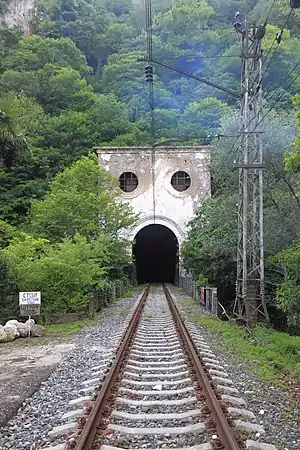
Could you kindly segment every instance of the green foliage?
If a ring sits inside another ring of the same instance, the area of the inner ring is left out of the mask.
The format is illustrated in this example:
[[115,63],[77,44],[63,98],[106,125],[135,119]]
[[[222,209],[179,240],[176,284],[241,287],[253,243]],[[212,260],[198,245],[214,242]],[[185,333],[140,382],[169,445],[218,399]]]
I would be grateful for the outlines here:
[[184,300],[182,307],[189,315],[190,320],[219,336],[223,351],[228,351],[233,354],[237,362],[245,361],[261,378],[281,384],[285,383],[287,378],[291,378],[296,376],[300,377],[300,356],[299,352],[300,336],[293,336],[280,332],[273,331],[262,326],[258,326],[252,330],[249,334],[241,327],[230,322],[225,322],[209,317],[195,315],[194,308],[194,301],[188,300]]
[[[117,185],[88,155],[94,146],[103,145],[108,146],[147,145],[152,143],[149,86],[144,79],[146,43],[145,12],[142,3],[127,0],[38,0],[32,13],[31,36],[25,36],[17,29],[0,29],[0,201],[4,232],[1,247],[8,247],[9,239],[21,237],[6,229],[7,223],[31,233],[33,239],[46,238],[51,251],[68,238],[73,245],[76,233],[101,250],[105,272],[101,281],[109,286],[112,280],[129,277],[131,269],[128,261],[127,242],[118,238],[118,232],[131,225],[134,220],[131,213],[116,203]],[[264,200],[267,295],[270,304],[280,306],[285,315],[289,313],[283,303],[288,296],[283,292],[276,301],[276,291],[285,292],[280,286],[287,272],[295,279],[290,252],[297,253],[291,246],[299,241],[299,193],[300,143],[296,136],[293,108],[299,108],[299,94],[294,105],[291,94],[299,92],[299,79],[290,85],[295,73],[290,71],[298,61],[300,42],[299,12],[295,10],[285,27],[282,41],[270,63],[263,61],[263,88],[267,101],[286,78],[278,93],[282,97],[266,120],[263,141],[266,163]],[[235,12],[248,13],[251,20],[261,21],[268,6],[267,0],[162,0],[153,0],[153,53],[155,57],[172,65],[240,92],[240,47],[232,23]],[[191,225],[189,237],[182,250],[186,269],[192,271],[195,278],[201,275],[220,288],[221,296],[229,306],[234,296],[236,248],[236,229],[238,173],[233,167],[236,155],[233,149],[234,138],[222,138],[213,142],[211,161],[213,199],[202,203]],[[176,139],[190,144],[207,142],[204,136],[222,134],[235,137],[240,126],[236,102],[229,95],[155,64],[154,71],[154,113],[155,141],[160,142]],[[282,24],[282,17],[289,12],[287,3],[281,0],[272,7],[266,34],[262,43],[266,54]],[[288,253],[286,263],[283,255],[280,263],[271,258],[286,249]],[[293,153],[289,147],[294,140],[295,145]]]
[[114,95],[108,95],[100,94],[95,97],[95,101],[90,111],[89,122],[90,129],[94,140],[97,144],[101,141],[104,142],[110,141],[122,134],[133,130],[133,125],[129,122],[128,113],[125,106],[119,102]]
[[[2,255],[2,280],[9,293],[13,299],[10,303],[10,311],[17,307],[17,296],[13,294],[19,290],[41,290],[43,298],[43,310],[45,314],[72,312],[88,312],[90,293],[95,292],[105,293],[105,302],[111,301],[112,281],[126,278],[130,264],[128,249],[129,243],[119,237],[119,232],[134,223],[135,218],[128,206],[117,203],[116,198],[119,189],[113,177],[104,170],[100,170],[95,156],[83,157],[56,177],[50,184],[50,189],[44,200],[34,201],[26,231],[33,233],[17,232],[11,227],[2,221],[3,246]],[[120,294],[120,283],[116,282],[117,293]],[[10,277],[14,280],[15,286],[11,286]],[[108,296],[108,285],[110,289]]]
[[14,96],[6,96],[0,98],[0,157],[3,163],[4,167],[10,170],[20,154],[28,149],[28,143],[22,130],[21,123],[22,119],[20,110],[16,105]]
[[96,158],[92,157],[83,157],[56,177],[50,185],[49,191],[44,200],[33,202],[31,217],[31,230],[55,242],[66,237],[73,237],[77,233],[92,239],[100,234],[106,234],[112,236],[117,236],[118,232],[133,223],[134,217],[130,209],[126,204],[122,205],[117,204],[116,197],[119,189],[114,178],[104,169],[100,170]]
[[130,97],[137,94],[141,95],[145,92],[142,69],[143,65],[137,60],[144,57],[143,52],[139,52],[135,52],[114,54],[109,57],[108,62],[103,71],[102,82],[107,92],[112,92],[119,97]]
[[[218,287],[221,301],[229,312],[233,305],[235,294],[236,270],[238,173],[233,167],[236,156],[232,151],[232,141],[226,140],[215,141],[211,156],[212,184],[213,198],[205,201],[199,206],[195,217],[190,223],[190,229],[187,241],[182,245],[182,255],[185,268],[192,273],[195,280],[201,275],[207,277],[210,284]],[[264,217],[266,268],[266,297],[270,308],[271,318],[276,325],[282,329],[286,328],[286,317],[291,330],[292,322],[289,318],[288,308],[292,308],[292,299],[285,310],[277,298],[276,288],[283,281],[284,273],[283,266],[274,261],[272,257],[291,245],[295,240],[299,239],[300,227],[298,218],[300,205],[297,191],[298,175],[284,171],[284,154],[289,148],[296,135],[295,122],[292,117],[283,114],[274,113],[266,124],[263,138],[266,166],[264,178],[265,182]],[[237,127],[237,117],[231,109],[227,108],[228,114],[221,119],[222,128],[220,132],[229,135],[234,134]]]
[[104,272],[99,255],[99,249],[95,252],[91,243],[84,237],[77,233],[73,240],[67,237],[60,243],[51,246],[47,240],[26,235],[13,240],[10,246],[3,251],[9,263],[13,275],[20,291],[41,290],[43,298],[43,311],[48,313],[88,311],[88,299],[87,295],[91,286],[100,282],[100,278]]
[[277,290],[277,306],[286,313],[290,325],[296,327],[300,327],[300,301],[299,303],[300,294],[300,243],[298,242],[281,253],[277,255],[277,262],[280,263],[284,270],[285,280],[279,286]]
[[76,333],[77,333],[84,327],[85,327],[91,323],[91,320],[87,319],[70,323],[56,324],[51,324],[45,325],[45,334],[47,338],[51,339],[59,337],[64,337],[71,336]]
[[[298,134],[298,136],[296,140],[294,145],[295,149],[293,152],[287,152],[285,156],[285,167],[287,171],[291,171],[300,172],[300,134]],[[300,130],[300,94],[299,94],[295,96],[294,101],[297,108],[297,112],[296,116],[298,120],[298,130]]]
[[[280,252],[270,260],[276,265],[277,271],[281,274],[281,278],[277,285],[276,306],[286,314],[288,322],[291,327],[300,327],[300,274],[299,270],[300,264],[300,253],[299,228],[295,242]],[[299,134],[294,144],[295,152],[286,152],[285,159],[286,178],[290,180],[293,175],[297,185],[293,189],[293,194],[297,202],[297,210],[295,219],[297,224],[299,223],[296,217],[299,217],[299,211],[300,205],[299,198],[300,178],[299,180],[300,157],[299,149],[300,145]],[[295,102],[299,112],[300,100],[300,95],[295,96]],[[300,112],[297,113],[298,125],[298,131],[300,128]]]
[[209,283],[219,287],[221,300],[228,304],[235,282],[236,256],[236,197],[223,197],[219,197],[205,201],[198,209],[195,217],[190,223],[190,230],[187,241],[183,245],[181,250],[185,268],[192,271],[195,280],[205,277]]
[[206,277],[202,275],[204,274],[199,274],[197,279],[196,281],[196,285],[198,288],[202,288],[207,286],[208,284],[208,278],[206,278]]
[[86,61],[84,56],[71,40],[66,38],[54,39],[50,38],[44,39],[42,37],[35,35],[22,37],[14,49],[10,52],[2,63],[2,70],[17,70],[22,72],[37,71],[49,64],[60,67],[70,67],[74,70],[76,70],[83,74],[87,74],[89,71],[86,65]]
[[[13,297],[12,293],[15,292],[16,287],[14,278],[11,273],[9,264],[2,250],[0,250],[0,319],[7,317],[12,313],[18,313],[18,303],[13,301]],[[1,232],[1,247],[3,245],[2,234]],[[2,225],[1,223],[1,231],[3,230]],[[5,241],[5,245],[7,244]]]
[[94,99],[92,87],[87,84],[86,80],[82,78],[79,72],[69,67],[59,67],[48,64],[44,66],[43,70],[40,74],[40,82],[41,90],[38,96],[39,102],[44,106],[46,110],[53,114],[58,113],[63,110],[72,109],[82,111],[86,111],[92,106]]

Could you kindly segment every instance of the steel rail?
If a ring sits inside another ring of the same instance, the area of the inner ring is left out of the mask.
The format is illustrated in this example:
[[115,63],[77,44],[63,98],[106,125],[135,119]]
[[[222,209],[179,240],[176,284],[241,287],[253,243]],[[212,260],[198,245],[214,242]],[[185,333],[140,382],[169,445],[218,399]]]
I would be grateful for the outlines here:
[[223,446],[224,450],[240,450],[241,446],[239,445],[227,420],[222,410],[221,405],[211,385],[211,383],[198,356],[196,348],[180,316],[177,308],[169,291],[163,283],[163,287],[175,324],[177,325],[179,333],[183,341],[183,343],[188,353],[188,357],[190,358],[197,377],[200,382],[204,394],[206,398],[207,405],[210,410],[210,413],[215,424],[218,436]]
[[75,447],[70,447],[76,450],[90,450],[93,444],[99,426],[103,417],[107,402],[110,396],[115,383],[120,372],[120,369],[123,363],[129,346],[135,333],[149,293],[150,286],[147,286],[141,297],[140,301],[135,310],[128,326],[124,334],[116,355],[115,359],[105,380],[86,422],[76,443]]

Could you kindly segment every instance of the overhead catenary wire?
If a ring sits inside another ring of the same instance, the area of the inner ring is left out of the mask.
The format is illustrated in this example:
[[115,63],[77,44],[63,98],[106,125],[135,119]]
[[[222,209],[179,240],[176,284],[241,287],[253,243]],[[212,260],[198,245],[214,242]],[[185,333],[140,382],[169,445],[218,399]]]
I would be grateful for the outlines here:
[[[264,57],[267,65],[264,67],[263,65],[263,69],[262,74],[259,84],[259,86],[260,86],[267,71],[280,45],[283,32],[288,22],[289,21],[293,11],[293,8],[291,8],[289,13],[286,19],[284,24],[276,35],[271,46],[268,50],[267,54]],[[271,51],[277,41],[277,45],[274,51],[269,60],[268,62],[267,59],[271,52]]]
[[[156,163],[155,146],[155,126],[154,95],[153,76],[153,72],[151,68],[151,75],[148,81],[149,83],[149,102],[151,118],[151,141],[152,147],[151,158],[152,180],[152,187],[153,219],[155,225],[156,211],[155,181],[155,167]],[[152,0],[145,0],[146,25],[147,45],[147,61],[148,67],[152,68],[153,50],[153,34],[152,11]]]
[[273,0],[273,1],[269,9],[267,16],[265,20],[265,25],[268,23],[272,10],[275,5],[276,0]]
[[[280,96],[274,101],[272,105],[263,116],[260,121],[259,121],[251,132],[250,134],[254,133],[256,129],[263,121],[268,114],[273,110],[276,105],[285,94],[285,92],[282,92]],[[300,76],[300,71],[293,79],[287,87],[288,90]],[[293,71],[300,65],[300,60],[294,68]]]
[[[272,94],[267,100],[268,103],[272,99],[285,83],[287,80],[292,74],[300,65],[300,59],[297,64],[292,68],[280,85]],[[274,101],[271,107],[268,111],[269,111],[268,114],[273,110],[276,105],[286,92],[293,84],[299,76],[300,72],[291,82],[286,88],[284,92]],[[250,126],[254,119],[253,118],[247,123],[247,128]],[[261,120],[255,127],[252,131],[253,132],[262,121],[264,119],[261,119]],[[263,110],[263,108],[261,108],[258,112],[259,115]],[[242,133],[241,131],[237,139],[241,137]],[[265,117],[264,115],[263,118]]]
[[[195,59],[217,59],[240,58],[240,55],[207,55],[189,54],[187,55],[179,55],[172,57],[163,57],[164,60],[174,60],[179,58],[183,58],[188,59],[188,58]],[[154,59],[158,58],[155,55],[154,54]]]
[[[300,61],[298,61],[285,77],[285,78],[272,94],[267,99],[267,103],[269,103],[271,99],[275,96],[288,79],[293,72],[300,66]],[[278,102],[283,96],[287,90],[291,87],[294,82],[298,77],[299,76],[296,76],[293,81],[289,84],[285,90],[275,102],[274,102],[272,107],[270,111],[274,109],[274,108]],[[238,141],[241,136],[242,136],[243,132],[241,131],[236,138],[229,152],[228,156],[234,152],[235,152],[236,148],[235,148]],[[253,117],[246,125],[247,129],[250,126],[254,119]],[[259,114],[263,111],[263,107],[258,111],[258,115]],[[241,146],[243,143],[243,139],[240,144]],[[259,124],[254,128],[256,129],[258,125]]]

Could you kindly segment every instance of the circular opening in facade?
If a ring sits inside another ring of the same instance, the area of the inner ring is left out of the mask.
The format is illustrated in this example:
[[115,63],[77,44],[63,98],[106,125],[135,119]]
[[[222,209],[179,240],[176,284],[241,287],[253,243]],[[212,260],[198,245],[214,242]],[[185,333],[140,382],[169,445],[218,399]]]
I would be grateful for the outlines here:
[[132,192],[137,188],[138,184],[138,179],[136,175],[134,173],[130,172],[123,172],[119,178],[120,185],[120,189],[125,192]]
[[182,171],[177,171],[179,172],[174,173],[171,179],[171,184],[173,188],[177,191],[181,192],[186,190],[190,187],[191,183],[191,181],[190,177],[186,172]]

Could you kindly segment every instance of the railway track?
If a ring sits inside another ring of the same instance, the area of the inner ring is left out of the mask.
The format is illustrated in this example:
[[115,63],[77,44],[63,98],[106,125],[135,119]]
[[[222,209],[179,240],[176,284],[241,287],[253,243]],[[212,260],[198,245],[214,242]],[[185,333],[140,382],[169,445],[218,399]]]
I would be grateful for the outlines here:
[[173,448],[179,449],[206,450],[224,449],[228,450],[276,448],[248,439],[264,432],[259,425],[243,420],[255,417],[252,413],[244,409],[242,400],[235,396],[237,392],[227,374],[217,361],[207,345],[193,327],[188,331],[179,314],[171,295],[165,286],[152,286],[145,289],[119,345],[115,356],[110,363],[110,369],[86,408],[77,423],[77,428],[66,445],[56,447],[68,450],[97,450]]

